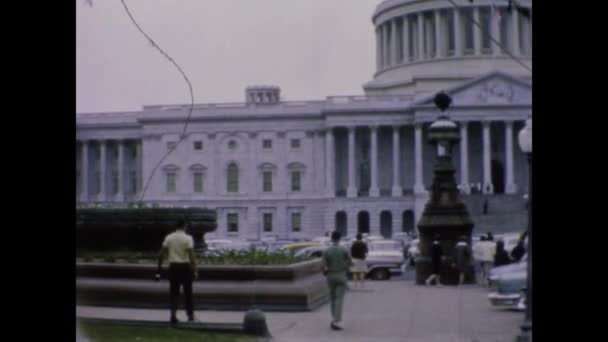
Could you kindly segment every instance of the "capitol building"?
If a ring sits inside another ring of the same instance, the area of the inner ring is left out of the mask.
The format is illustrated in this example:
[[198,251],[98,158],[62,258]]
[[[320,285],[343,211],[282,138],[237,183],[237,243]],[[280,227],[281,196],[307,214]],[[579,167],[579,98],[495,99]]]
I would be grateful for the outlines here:
[[[190,105],[145,105],[137,112],[81,113],[76,114],[76,142],[77,202],[81,205],[104,205],[127,206],[139,200],[149,178],[154,173],[145,192],[144,203],[162,207],[206,207],[218,210],[218,228],[214,236],[253,239],[272,237],[293,239],[314,237],[336,228],[349,236],[361,231],[386,236],[414,229],[425,205],[432,180],[435,151],[427,140],[428,125],[439,115],[432,98],[442,89],[454,99],[448,115],[459,125],[461,139],[453,154],[457,182],[475,222],[474,232],[525,230],[526,206],[524,197],[528,190],[528,172],[526,158],[517,145],[517,134],[532,115],[531,77],[531,19],[515,10],[507,11],[507,1],[475,0],[458,0],[458,9],[445,0],[386,0],[379,4],[371,17],[376,37],[376,68],[370,81],[362,85],[362,95],[332,96],[314,101],[282,101],[279,86],[251,86],[243,90],[244,102],[195,104],[188,125],[185,139],[179,143]],[[173,152],[153,172],[163,155],[174,148]],[[531,9],[531,1],[518,0],[518,5]],[[491,41],[490,35],[500,42],[508,52],[503,50]],[[528,69],[510,57],[508,53],[517,57]]]

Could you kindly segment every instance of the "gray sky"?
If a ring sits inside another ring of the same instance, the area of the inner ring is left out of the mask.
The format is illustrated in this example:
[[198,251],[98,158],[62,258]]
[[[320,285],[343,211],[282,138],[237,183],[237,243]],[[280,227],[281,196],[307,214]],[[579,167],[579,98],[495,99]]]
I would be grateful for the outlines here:
[[[244,102],[244,88],[249,85],[268,84],[280,86],[284,100],[320,99],[332,95],[354,95],[363,93],[361,85],[371,79],[375,65],[375,39],[371,16],[376,6],[382,0],[127,0],[127,4],[138,23],[156,43],[178,62],[192,81],[196,103],[213,102]],[[185,82],[175,67],[150,45],[130,21],[119,0],[94,0],[92,8],[84,4],[84,0],[77,0],[77,43],[76,47],[77,67],[77,112],[88,112],[140,110],[142,105],[189,103],[189,93]]]

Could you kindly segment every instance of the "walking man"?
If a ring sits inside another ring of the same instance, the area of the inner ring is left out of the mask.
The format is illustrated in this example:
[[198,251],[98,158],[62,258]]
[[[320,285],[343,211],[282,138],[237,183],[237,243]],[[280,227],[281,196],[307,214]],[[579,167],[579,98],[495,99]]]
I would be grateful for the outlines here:
[[171,313],[170,320],[171,324],[178,324],[176,314],[181,286],[184,290],[186,311],[189,323],[195,321],[193,306],[192,289],[193,280],[198,277],[195,255],[193,250],[194,244],[192,236],[186,234],[187,223],[183,220],[179,220],[176,231],[166,236],[159,254],[156,281],[160,280],[160,273],[163,260],[167,258],[169,262],[169,266],[168,275],[170,283],[170,307]]
[[342,316],[343,300],[347,285],[347,273],[352,262],[349,252],[346,248],[339,246],[339,241],[342,235],[337,230],[331,233],[332,246],[324,251],[322,259],[322,268],[323,272],[326,276],[330,294],[330,303],[332,319],[330,326],[332,330],[341,330],[344,328],[341,326]]
[[363,282],[365,278],[367,271],[366,257],[368,250],[366,243],[362,241],[362,234],[358,233],[356,236],[356,241],[352,244],[351,249],[351,255],[353,263],[352,271],[353,275],[354,284],[354,288],[358,287],[363,288]]

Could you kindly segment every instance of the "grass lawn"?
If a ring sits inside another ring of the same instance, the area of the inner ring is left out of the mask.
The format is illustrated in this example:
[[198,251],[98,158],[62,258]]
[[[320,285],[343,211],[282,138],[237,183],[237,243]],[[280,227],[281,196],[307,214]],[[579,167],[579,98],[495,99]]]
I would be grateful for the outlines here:
[[175,328],[159,328],[137,327],[103,324],[80,323],[81,333],[92,342],[103,342],[107,341],[114,342],[138,341],[145,342],[187,342],[191,341],[222,342],[254,342],[256,338],[243,335],[231,334],[211,333],[188,330],[183,330]]

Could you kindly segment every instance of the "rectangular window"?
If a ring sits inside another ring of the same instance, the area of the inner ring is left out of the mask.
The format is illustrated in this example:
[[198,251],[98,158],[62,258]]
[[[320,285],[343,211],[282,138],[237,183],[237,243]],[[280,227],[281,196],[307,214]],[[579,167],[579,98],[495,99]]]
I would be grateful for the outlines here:
[[175,148],[177,145],[177,143],[175,142],[167,142],[167,150],[169,151],[175,149]]
[[119,176],[117,171],[113,171],[112,176],[112,180],[113,180],[112,184],[113,188],[113,194],[118,194],[119,190]]
[[[508,49],[512,46],[511,37],[509,33],[510,26],[509,23],[511,20],[511,16],[503,9],[505,8],[500,8],[499,11],[500,16],[499,19],[500,41],[502,45]],[[504,53],[506,52],[503,50],[501,51]]]
[[455,47],[455,41],[454,18],[454,13],[452,12],[448,12],[444,15],[446,15],[445,25],[445,29],[447,32],[447,54],[451,56],[452,55],[454,55]]
[[130,175],[131,194],[133,194],[137,193],[137,175],[136,171],[132,171],[131,170]]
[[300,148],[300,139],[291,139],[290,144],[291,144],[291,148],[296,149]]
[[301,213],[292,213],[291,215],[292,227],[292,231],[297,232],[301,231]]
[[263,228],[264,232],[271,232],[272,230],[272,213],[264,213],[263,216]]
[[79,194],[81,190],[81,184],[82,182],[80,172],[79,170],[76,170],[76,193]]
[[100,194],[101,192],[101,174],[98,170],[96,173],[95,171],[95,189],[97,194]]
[[471,20],[473,17],[473,10],[470,8],[461,8],[461,21],[464,27],[463,34],[464,32],[464,44],[465,54],[469,55],[474,53],[474,25]]
[[408,16],[409,34],[408,40],[409,46],[409,54],[410,60],[416,60],[418,51],[418,22],[416,16]]
[[301,184],[300,179],[301,181],[301,175],[299,171],[294,171],[296,172],[292,172],[291,176],[292,184],[292,192],[297,192],[301,191]]
[[238,232],[238,227],[239,229],[238,222],[238,214],[236,213],[231,213],[227,214],[227,228],[228,232]]
[[197,193],[202,193],[203,191],[203,176],[202,172],[195,172],[193,176],[194,180],[194,192]]
[[175,193],[176,191],[176,175],[174,172],[171,172],[167,173],[167,192],[170,193]]
[[202,151],[203,149],[203,142],[201,141],[195,141],[194,144],[194,150],[198,151]]
[[482,53],[491,53],[491,38],[490,40],[491,26],[492,18],[490,8],[488,7],[483,7],[479,9],[480,22],[481,26],[481,43]]
[[271,149],[272,147],[272,140],[268,139],[264,139],[262,142],[263,146],[263,149]]
[[134,146],[131,150],[132,159],[135,160],[137,159],[137,148],[135,147]]
[[272,192],[272,172],[270,171],[264,171],[263,174],[263,192]]

